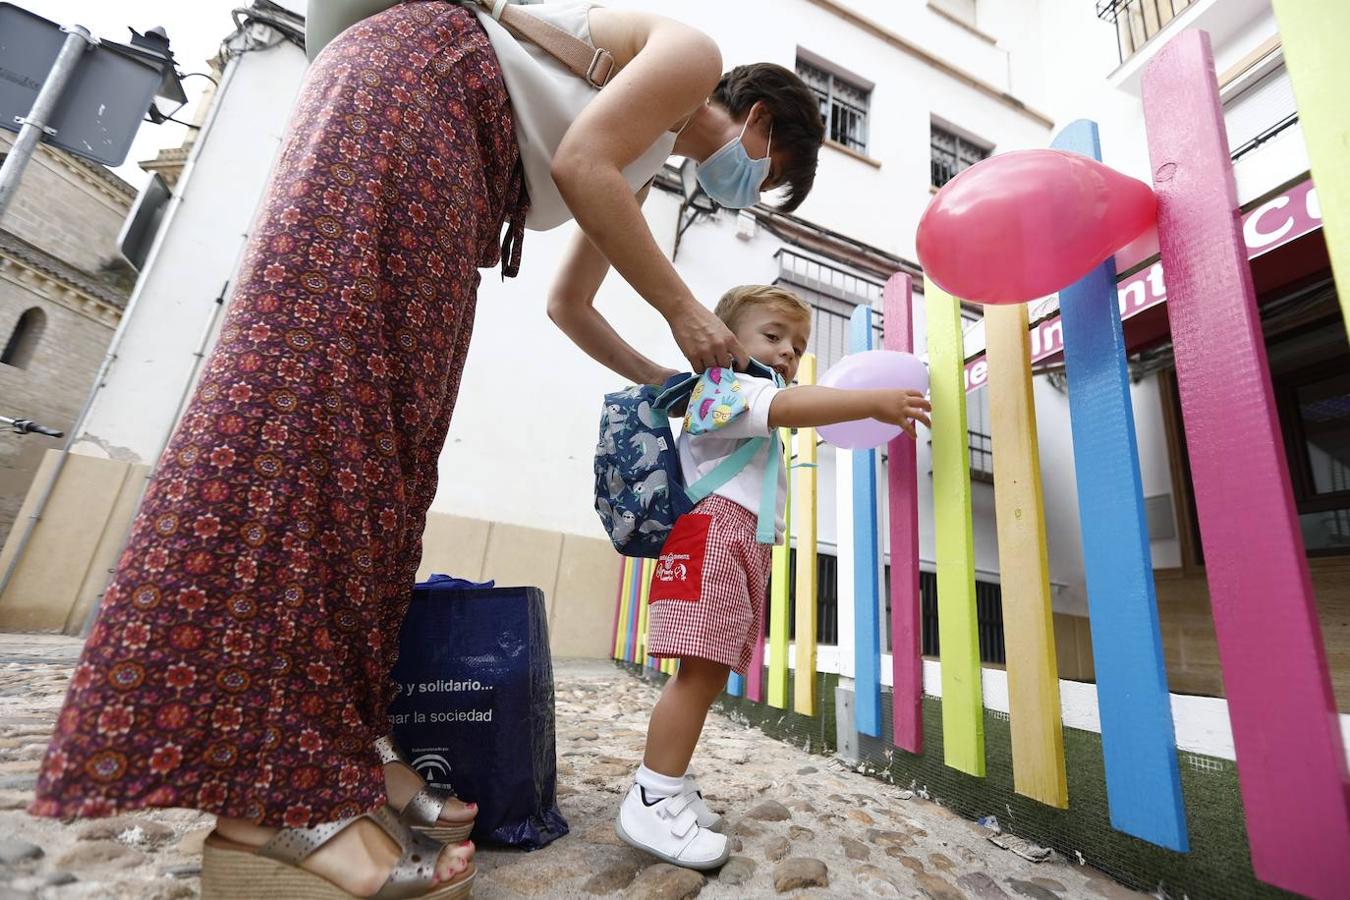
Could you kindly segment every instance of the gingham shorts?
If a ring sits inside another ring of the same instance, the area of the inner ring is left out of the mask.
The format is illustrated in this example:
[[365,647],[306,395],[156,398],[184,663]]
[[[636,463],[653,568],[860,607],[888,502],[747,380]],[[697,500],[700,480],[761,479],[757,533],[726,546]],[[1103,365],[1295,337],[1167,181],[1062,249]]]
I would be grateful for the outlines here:
[[763,634],[765,602],[772,547],[756,542],[757,515],[733,501],[713,494],[676,522],[655,568],[650,588],[648,652],[653,657],[699,657],[729,666],[742,675],[748,671],[757,639]]

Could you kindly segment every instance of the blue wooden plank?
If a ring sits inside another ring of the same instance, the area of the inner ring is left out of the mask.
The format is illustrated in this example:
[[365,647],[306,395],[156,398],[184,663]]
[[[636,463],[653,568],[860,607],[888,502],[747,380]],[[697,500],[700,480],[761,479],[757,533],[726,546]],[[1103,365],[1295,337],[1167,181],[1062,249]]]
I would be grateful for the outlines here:
[[[853,505],[855,606],[855,717],[858,733],[879,737],[881,733],[881,719],[878,558],[879,538],[877,503],[876,450],[862,450],[853,452]],[[849,345],[850,353],[873,349],[872,308],[860,304],[850,318]]]
[[740,697],[744,696],[745,688],[745,677],[733,671],[729,677],[726,691],[730,696]]
[[[1121,321],[1117,311],[1116,270],[1111,258],[1087,276],[1060,292],[1060,299],[1085,570],[1110,815],[1112,827],[1164,847],[1185,852],[1188,844],[1178,762],[1157,609]],[[1067,126],[1053,141],[1052,147],[1101,159],[1097,124],[1081,119]]]

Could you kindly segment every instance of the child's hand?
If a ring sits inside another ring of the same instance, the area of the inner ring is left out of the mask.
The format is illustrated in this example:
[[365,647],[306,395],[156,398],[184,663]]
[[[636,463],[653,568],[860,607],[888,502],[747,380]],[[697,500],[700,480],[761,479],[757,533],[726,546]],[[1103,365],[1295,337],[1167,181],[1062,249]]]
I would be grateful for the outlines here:
[[871,416],[880,421],[899,426],[912,439],[917,439],[915,422],[921,422],[927,427],[931,428],[931,422],[927,413],[931,411],[931,404],[920,391],[909,389],[883,389],[874,391],[876,398],[876,408]]

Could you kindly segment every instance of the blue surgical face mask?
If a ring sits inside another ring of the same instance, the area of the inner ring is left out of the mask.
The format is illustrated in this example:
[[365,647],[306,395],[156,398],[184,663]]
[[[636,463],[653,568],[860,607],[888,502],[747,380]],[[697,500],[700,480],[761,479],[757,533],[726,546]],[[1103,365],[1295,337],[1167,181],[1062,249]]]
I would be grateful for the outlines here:
[[769,143],[763,158],[751,160],[742,142],[749,120],[748,116],[740,134],[712,154],[695,168],[697,180],[709,197],[721,206],[730,209],[741,209],[751,206],[758,200],[762,186],[768,175],[771,165],[770,157],[772,129],[770,124]]

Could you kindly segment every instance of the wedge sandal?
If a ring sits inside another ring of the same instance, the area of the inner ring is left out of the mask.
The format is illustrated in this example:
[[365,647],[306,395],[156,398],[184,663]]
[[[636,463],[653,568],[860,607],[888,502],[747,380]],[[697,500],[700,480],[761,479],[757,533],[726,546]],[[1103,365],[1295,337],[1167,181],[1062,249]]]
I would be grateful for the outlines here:
[[301,863],[347,827],[363,818],[370,819],[399,844],[402,852],[383,885],[369,900],[462,900],[471,896],[476,871],[472,863],[456,880],[441,884],[436,883],[436,862],[445,845],[405,826],[387,805],[367,814],[305,829],[284,828],[258,849],[227,840],[213,831],[203,845],[201,884],[201,900],[350,900],[354,896],[323,877],[299,867]]
[[[473,819],[460,823],[444,823],[439,819],[449,799],[457,799],[454,793],[425,785],[421,788],[398,813],[401,820],[407,825],[440,841],[453,844],[468,838],[474,826]],[[416,772],[410,763],[402,756],[391,737],[383,736],[374,742],[382,765],[396,763]]]

